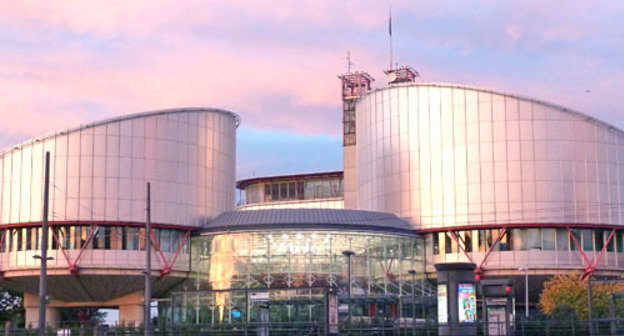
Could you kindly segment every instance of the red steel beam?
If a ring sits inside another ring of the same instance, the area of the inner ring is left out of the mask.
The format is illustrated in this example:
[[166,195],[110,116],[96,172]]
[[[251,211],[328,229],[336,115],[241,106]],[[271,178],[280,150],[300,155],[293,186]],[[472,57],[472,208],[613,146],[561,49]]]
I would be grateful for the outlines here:
[[585,273],[582,278],[585,279],[589,277],[593,274],[593,272],[597,266],[603,255],[608,245],[615,233],[615,230],[612,230],[610,235],[609,236],[600,253],[596,259],[593,264],[589,265],[586,269]]
[[190,234],[191,230],[187,230],[187,231],[181,243],[178,247],[177,251],[172,260],[161,272],[161,278],[163,278],[167,276],[171,271],[183,247]]
[[74,262],[70,265],[69,269],[71,273],[76,275],[78,271],[78,263],[87,245],[89,244],[98,228],[97,224],[96,226],[92,226],[92,228],[91,232],[89,236],[81,248]]
[[[155,236],[155,228],[153,231],[152,229],[150,235],[151,237],[155,247],[159,253],[164,264],[164,268],[166,268],[168,267],[168,263],[160,246]],[[147,251],[147,253],[151,253],[151,251]]]
[[591,264],[591,263],[583,251],[581,244],[580,244],[576,238],[572,233],[570,227],[566,227],[567,230],[569,235],[573,240],[573,241],[577,247],[583,258],[589,267]]
[[53,236],[57,243],[59,248],[63,254],[68,264],[68,266],[71,270],[71,262],[66,252],[63,248],[62,243],[61,243],[59,238],[54,229],[51,230]]
[[465,242],[462,240],[460,244],[460,238],[456,235],[455,231],[450,231],[451,235],[452,238],[457,242],[458,246],[467,258],[471,263],[474,263],[472,259],[468,254],[464,248],[463,248],[461,243],[463,243],[465,246]]
[[481,229],[520,228],[543,227],[565,228],[569,227],[576,228],[599,229],[621,229],[622,227],[618,225],[599,223],[551,223],[546,222],[542,223],[513,223],[503,224],[465,225],[449,227],[431,228],[427,228],[416,230],[420,233],[443,232],[452,231],[475,230]]
[[507,228],[501,228],[499,231],[499,235],[495,241],[490,247],[487,252],[480,264],[475,270],[475,273],[479,274],[483,272],[483,267],[493,249],[499,242],[506,233]]
[[[119,221],[92,221],[86,220],[84,221],[53,221],[49,222],[49,226],[63,226],[67,225],[76,226],[90,226],[94,225],[101,226],[122,226],[141,227],[145,227],[145,222]],[[183,225],[160,223],[152,223],[153,228],[179,229],[186,230],[196,230],[200,228],[196,227]],[[6,228],[37,227],[41,227],[41,222],[23,222],[19,223],[3,224],[2,227]]]
[[[5,229],[6,230],[2,230],[3,234],[2,233],[2,237],[0,241],[0,252],[4,246],[6,237],[9,233],[9,231]],[[4,270],[3,272],[0,268],[0,277],[1,279],[4,275]]]

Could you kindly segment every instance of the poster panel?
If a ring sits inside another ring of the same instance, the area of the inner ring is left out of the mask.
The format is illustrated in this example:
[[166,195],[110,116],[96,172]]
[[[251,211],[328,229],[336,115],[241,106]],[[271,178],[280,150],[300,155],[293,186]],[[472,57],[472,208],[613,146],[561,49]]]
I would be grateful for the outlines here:
[[438,310],[438,323],[448,323],[448,312],[447,291],[446,284],[438,284],[437,288]]
[[468,283],[459,283],[457,292],[458,298],[458,317],[459,323],[474,323],[476,320],[476,297],[475,288],[474,284]]

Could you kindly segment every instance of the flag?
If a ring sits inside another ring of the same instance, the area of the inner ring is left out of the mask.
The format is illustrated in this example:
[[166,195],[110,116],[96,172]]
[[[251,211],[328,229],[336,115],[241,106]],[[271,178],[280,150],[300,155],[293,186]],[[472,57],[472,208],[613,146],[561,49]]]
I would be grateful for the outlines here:
[[392,17],[390,12],[389,19],[389,24],[388,28],[389,30],[389,35],[392,36]]

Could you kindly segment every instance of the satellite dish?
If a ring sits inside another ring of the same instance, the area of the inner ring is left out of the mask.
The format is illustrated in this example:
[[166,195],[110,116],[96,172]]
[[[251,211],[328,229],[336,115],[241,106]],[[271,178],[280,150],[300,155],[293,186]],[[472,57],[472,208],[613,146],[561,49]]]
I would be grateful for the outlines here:
[[391,72],[386,75],[388,83],[389,82],[394,82],[397,78],[397,76],[395,72]]

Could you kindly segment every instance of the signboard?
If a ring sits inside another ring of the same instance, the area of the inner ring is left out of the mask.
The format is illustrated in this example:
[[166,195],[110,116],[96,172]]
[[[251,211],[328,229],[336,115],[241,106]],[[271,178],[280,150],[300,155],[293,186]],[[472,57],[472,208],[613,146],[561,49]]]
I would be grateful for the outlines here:
[[476,320],[476,296],[474,284],[468,283],[459,283],[457,292],[458,298],[458,317],[459,323],[474,323]]
[[447,291],[446,284],[438,284],[437,290],[438,308],[438,323],[448,323],[448,312]]
[[265,302],[269,301],[269,292],[267,291],[253,291],[249,292],[249,298],[251,302]]

